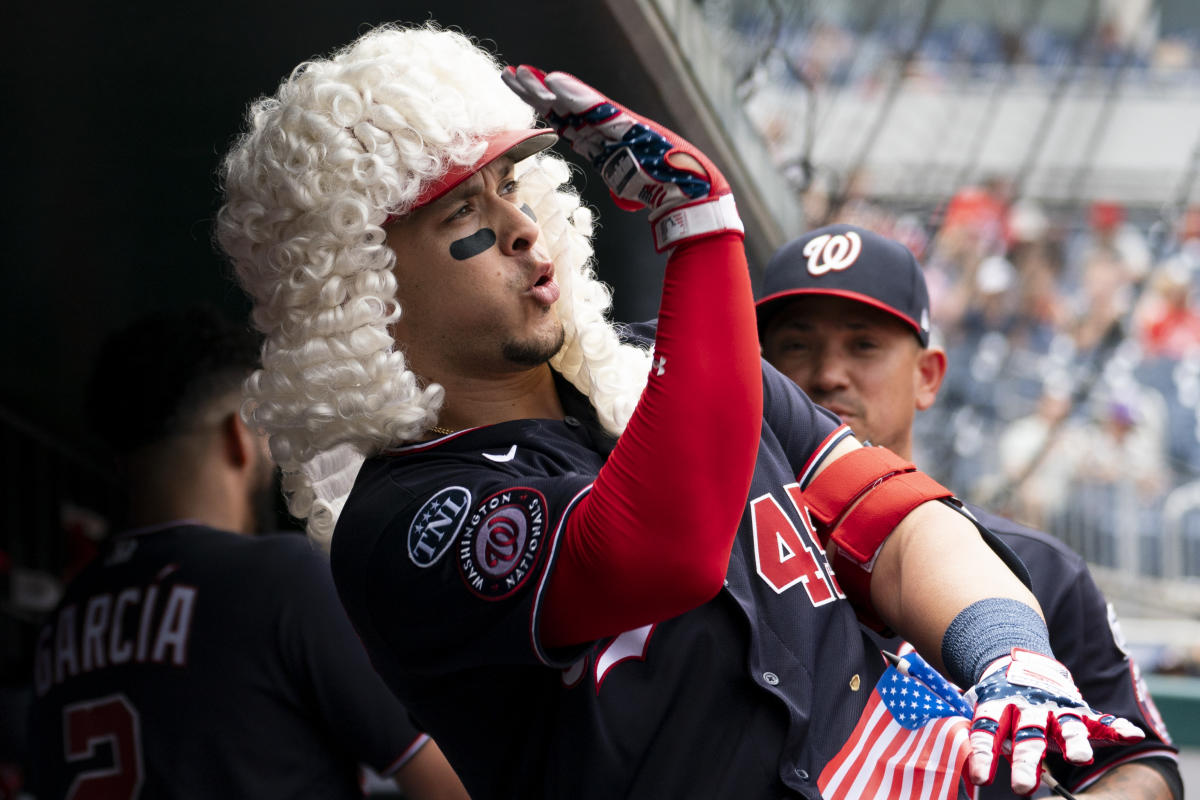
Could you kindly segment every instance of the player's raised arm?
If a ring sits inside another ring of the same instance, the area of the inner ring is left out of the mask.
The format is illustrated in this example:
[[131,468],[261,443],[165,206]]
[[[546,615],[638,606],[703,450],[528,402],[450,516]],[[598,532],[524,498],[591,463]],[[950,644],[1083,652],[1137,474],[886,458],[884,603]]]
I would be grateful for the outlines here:
[[653,361],[646,388],[637,408],[589,494],[569,516],[539,625],[544,644],[555,647],[599,638],[672,617],[713,597],[720,590],[744,505],[759,442],[762,401],[756,326],[740,221],[726,179],[702,153],[674,133],[621,107],[571,75],[509,68],[504,80],[599,171],[618,205],[629,210],[648,208],[656,249],[669,251]]

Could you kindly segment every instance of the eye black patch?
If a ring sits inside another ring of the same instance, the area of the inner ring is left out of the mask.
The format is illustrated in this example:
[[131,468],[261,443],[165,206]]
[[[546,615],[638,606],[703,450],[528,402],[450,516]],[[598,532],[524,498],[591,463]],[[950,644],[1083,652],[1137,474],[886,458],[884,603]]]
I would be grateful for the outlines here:
[[484,252],[493,246],[498,241],[495,232],[488,228],[482,228],[473,234],[464,238],[452,242],[449,249],[451,256],[457,260],[467,260]]
[[537,222],[536,216],[530,206],[526,204],[521,204],[520,210],[529,218],[533,221]]

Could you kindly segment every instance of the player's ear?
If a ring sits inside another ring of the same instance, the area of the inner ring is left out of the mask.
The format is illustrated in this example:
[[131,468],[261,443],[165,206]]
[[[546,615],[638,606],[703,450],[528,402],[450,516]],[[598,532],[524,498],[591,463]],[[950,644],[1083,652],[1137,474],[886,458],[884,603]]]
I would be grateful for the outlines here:
[[239,414],[235,411],[226,415],[222,420],[220,425],[223,453],[229,464],[238,468],[244,468],[254,456],[252,449],[255,445],[254,436],[241,419]]
[[945,376],[947,365],[947,358],[945,353],[942,349],[932,346],[921,350],[918,354],[914,378],[915,384],[915,401],[916,409],[923,411],[932,406]]

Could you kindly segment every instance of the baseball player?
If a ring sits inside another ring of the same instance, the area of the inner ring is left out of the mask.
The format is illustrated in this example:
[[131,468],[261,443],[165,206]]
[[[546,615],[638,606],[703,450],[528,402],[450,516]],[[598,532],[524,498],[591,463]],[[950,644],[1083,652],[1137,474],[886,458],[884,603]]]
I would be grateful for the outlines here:
[[[264,368],[250,383],[250,417],[265,428],[291,488],[291,507],[330,548],[338,592],[378,671],[440,745],[474,797],[819,797],[822,768],[851,736],[884,665],[857,625],[856,611],[896,626],[938,665],[979,691],[970,778],[987,782],[1018,710],[1024,721],[1014,754],[1014,785],[1033,788],[1047,729],[1077,762],[1091,757],[1086,726],[1099,738],[1141,738],[1134,725],[1086,709],[1051,653],[1034,600],[932,480],[856,443],[849,430],[760,360],[740,222],[727,184],[715,166],[691,145],[566,74],[500,66],[462,35],[429,27],[373,30],[332,57],[309,62],[250,110],[246,132],[226,157],[218,236],[255,304],[254,320],[268,335]],[[597,169],[620,207],[648,210],[655,247],[669,252],[658,324],[619,331],[605,319],[610,298],[590,272],[590,217],[567,186],[566,164],[545,151],[557,133]],[[554,129],[534,127],[533,107]],[[827,561],[816,531],[832,543]]]
[[[765,358],[796,383],[816,402],[838,414],[860,439],[885,447],[905,458],[911,458],[914,413],[932,406],[948,364],[944,351],[930,343],[930,306],[923,271],[905,246],[858,226],[838,224],[811,231],[782,247],[767,265],[757,319]],[[1124,649],[1114,613],[1096,586],[1081,558],[1054,538],[969,505],[971,513],[1013,549],[1030,569],[1033,592],[1046,613],[1053,653],[1068,667],[1087,701],[1136,722],[1146,734],[1145,740],[1128,748],[1098,748],[1092,764],[1072,765],[1054,753],[1046,759],[1055,778],[1079,797],[1183,798],[1182,784],[1173,745],[1135,664]],[[1001,777],[980,791],[983,797],[1013,797]]]
[[464,789],[433,742],[416,728],[371,667],[337,599],[326,559],[295,533],[253,537],[260,498],[269,498],[274,468],[262,437],[248,430],[238,415],[242,383],[258,363],[258,338],[209,311],[198,309],[142,320],[107,341],[96,364],[89,405],[99,433],[120,453],[130,481],[130,529],[108,539],[98,556],[71,583],[41,633],[36,652],[34,701],[31,713],[31,789],[37,798],[361,798],[360,763],[398,780],[410,798],[466,798]]

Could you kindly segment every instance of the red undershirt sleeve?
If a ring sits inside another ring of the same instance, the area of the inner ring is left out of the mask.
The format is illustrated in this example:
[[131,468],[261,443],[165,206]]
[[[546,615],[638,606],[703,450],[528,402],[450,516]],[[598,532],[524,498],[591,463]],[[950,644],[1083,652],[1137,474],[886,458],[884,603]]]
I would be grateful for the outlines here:
[[636,410],[590,492],[568,518],[559,545],[559,555],[547,587],[539,630],[545,647],[559,647],[601,638],[678,615],[711,599],[721,587],[746,501],[760,439],[762,419],[762,382],[753,298],[742,239],[737,234],[724,234],[682,245],[671,255],[666,268],[654,356],[648,383]]

